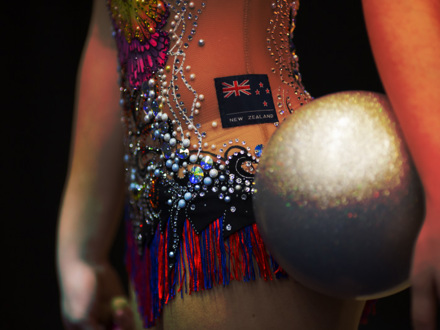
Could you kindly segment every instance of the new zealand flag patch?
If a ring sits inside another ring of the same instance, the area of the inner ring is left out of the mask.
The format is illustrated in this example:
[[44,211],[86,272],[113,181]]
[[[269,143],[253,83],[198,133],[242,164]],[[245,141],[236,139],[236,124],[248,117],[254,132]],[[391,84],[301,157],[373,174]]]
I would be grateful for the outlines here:
[[278,121],[269,83],[268,76],[264,74],[251,74],[247,75],[243,75],[224,77],[214,79],[221,119],[223,128],[265,123],[273,123]]

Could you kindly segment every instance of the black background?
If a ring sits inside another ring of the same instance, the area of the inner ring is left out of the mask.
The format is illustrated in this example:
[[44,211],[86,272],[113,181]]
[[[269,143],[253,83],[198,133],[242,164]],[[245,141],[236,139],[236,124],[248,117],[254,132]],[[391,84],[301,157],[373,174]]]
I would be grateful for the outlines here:
[[[90,15],[91,5],[85,1],[32,1],[3,6],[1,11],[2,51],[2,117],[1,121],[2,227],[2,299],[0,328],[5,329],[61,329],[58,302],[59,298],[54,264],[55,256],[54,242],[58,209],[66,173],[70,139],[76,70],[85,36]],[[315,97],[342,90],[365,90],[382,91],[369,47],[362,17],[360,1],[312,1],[302,0],[294,37],[305,87]],[[376,316],[371,317],[369,324],[361,329],[409,329],[409,291],[378,301]],[[118,241],[116,250],[122,251],[122,243]],[[121,253],[114,255],[120,265]]]

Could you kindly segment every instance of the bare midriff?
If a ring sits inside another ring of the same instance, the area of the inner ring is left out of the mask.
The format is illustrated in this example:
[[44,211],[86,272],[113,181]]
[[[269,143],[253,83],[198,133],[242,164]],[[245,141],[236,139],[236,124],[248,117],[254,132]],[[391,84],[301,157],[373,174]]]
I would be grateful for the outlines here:
[[[295,82],[290,86],[284,82],[279,73],[276,63],[267,48],[268,28],[273,15],[272,1],[264,0],[229,0],[215,1],[206,1],[206,6],[198,19],[198,30],[191,45],[185,50],[186,56],[185,65],[189,65],[188,75],[192,73],[195,77],[190,86],[205,97],[199,112],[193,122],[201,124],[201,130],[207,133],[202,142],[208,144],[202,149],[214,153],[219,153],[221,146],[231,140],[236,144],[246,142],[245,146],[253,150],[258,143],[265,145],[277,128],[274,123],[269,123],[228,128],[222,128],[214,82],[214,78],[234,75],[257,74],[267,74],[274,99],[280,92],[290,96],[291,108],[297,110],[306,98],[301,85]],[[344,330],[357,329],[364,302],[338,299],[322,295],[304,287],[290,278],[268,281],[258,278],[254,281],[246,282],[233,281],[226,287],[219,285],[211,289],[183,295],[183,300],[179,294],[166,305],[156,327],[158,329],[280,329],[317,330],[339,329]],[[187,91],[182,91],[181,99],[189,109],[193,101],[192,95]],[[287,117],[289,111],[285,110],[285,115],[277,115],[280,122]],[[192,131],[186,130],[191,136],[191,146],[196,139]],[[173,18],[171,14],[165,29],[168,31]],[[204,40],[204,46],[197,45],[199,38]],[[289,18],[285,17],[283,24],[289,24]],[[172,116],[168,107],[163,110]],[[275,36],[275,41],[279,41],[280,36]]]
[[[219,285],[209,290],[183,295],[182,299],[179,294],[165,306],[162,316],[153,328],[158,330],[179,329],[262,329],[353,330],[357,329],[365,302],[332,298],[318,293],[306,288],[292,279],[284,279],[268,281],[258,278],[254,281],[246,282],[233,281],[226,287]],[[143,329],[139,314],[136,312],[136,319],[137,329]],[[132,298],[132,307],[135,312],[137,308],[136,302]]]

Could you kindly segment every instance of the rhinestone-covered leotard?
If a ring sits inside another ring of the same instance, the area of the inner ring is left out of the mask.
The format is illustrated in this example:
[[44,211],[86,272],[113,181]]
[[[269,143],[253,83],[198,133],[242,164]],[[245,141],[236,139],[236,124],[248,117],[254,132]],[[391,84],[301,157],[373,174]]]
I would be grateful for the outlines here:
[[[196,90],[193,82],[196,75],[190,69],[191,60],[185,55],[189,47],[203,47],[208,40],[198,38],[199,19],[208,3],[177,0],[173,2],[124,0],[107,0],[113,22],[120,62],[122,119],[125,130],[125,162],[128,191],[127,248],[127,265],[137,296],[138,303],[145,326],[151,326],[159,316],[164,305],[178,293],[191,292],[227,284],[232,280],[249,280],[259,276],[267,280],[284,274],[266,250],[255,223],[252,208],[253,179],[263,148],[263,143],[252,148],[239,138],[228,138],[219,145],[205,143],[207,134],[198,120],[199,113],[204,110],[205,96]],[[291,96],[305,103],[311,98],[302,87],[296,56],[291,41],[298,2],[277,0],[272,3],[273,19],[269,23],[266,37],[268,51],[274,60],[274,69],[270,74],[279,75],[281,79],[296,95],[290,95],[280,88],[273,94],[260,82],[261,90],[275,99],[274,106],[278,119],[272,124],[276,126],[292,111]],[[225,97],[240,95],[238,84],[226,88]],[[183,90],[192,96],[192,102],[182,102],[181,95]],[[290,27],[279,23],[290,16]],[[220,123],[213,121],[211,127],[221,130]],[[279,35],[287,36],[277,43],[274,36]],[[243,85],[243,94],[252,92]],[[165,32],[167,21],[170,28]]]

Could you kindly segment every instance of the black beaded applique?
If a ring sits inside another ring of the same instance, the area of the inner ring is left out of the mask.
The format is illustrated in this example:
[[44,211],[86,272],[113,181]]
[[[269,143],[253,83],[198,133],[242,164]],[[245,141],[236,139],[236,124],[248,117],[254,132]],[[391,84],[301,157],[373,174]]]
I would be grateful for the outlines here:
[[173,124],[171,120],[160,115],[156,103],[147,101],[148,91],[142,92],[135,90],[133,94],[125,93],[124,120],[127,126],[129,137],[127,143],[130,156],[125,157],[129,183],[131,216],[140,254],[144,249],[145,245],[149,245],[159,224],[161,232],[166,228],[169,219],[173,234],[170,253],[170,258],[176,255],[184,220],[188,219],[197,234],[218,218],[223,217],[223,234],[225,238],[242,228],[254,222],[252,207],[252,189],[254,175],[258,161],[258,157],[251,155],[245,147],[231,144],[224,152],[224,157],[208,152],[204,152],[197,156],[197,152],[178,147],[182,142],[173,137]]

